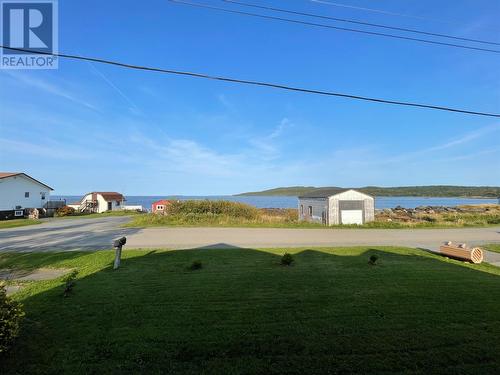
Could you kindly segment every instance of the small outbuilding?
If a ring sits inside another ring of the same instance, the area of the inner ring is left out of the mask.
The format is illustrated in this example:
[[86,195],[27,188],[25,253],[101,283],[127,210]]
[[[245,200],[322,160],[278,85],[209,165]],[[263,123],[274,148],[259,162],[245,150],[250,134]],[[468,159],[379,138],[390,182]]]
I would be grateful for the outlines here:
[[171,202],[170,200],[162,199],[154,202],[153,203],[151,208],[151,212],[154,213],[164,214],[166,210],[167,206],[171,204]]
[[374,220],[375,213],[374,206],[374,198],[368,195],[352,189],[345,190],[337,189],[318,189],[318,190],[307,193],[299,197],[298,209],[299,211],[299,220],[305,221],[322,223],[326,225],[351,224],[356,224],[361,225]]

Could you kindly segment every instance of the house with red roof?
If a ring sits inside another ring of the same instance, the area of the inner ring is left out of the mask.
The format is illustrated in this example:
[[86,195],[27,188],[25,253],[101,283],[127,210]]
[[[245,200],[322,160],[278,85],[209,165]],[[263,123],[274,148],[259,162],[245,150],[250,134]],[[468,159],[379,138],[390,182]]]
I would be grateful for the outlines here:
[[169,200],[163,199],[161,200],[160,200],[153,202],[151,209],[151,212],[154,213],[165,213],[167,206],[171,204],[171,201]]
[[120,193],[116,192],[90,192],[83,196],[83,198],[78,202],[67,205],[76,209],[78,212],[91,213],[102,213],[108,211],[115,211],[124,209],[124,204],[125,200],[124,196]]

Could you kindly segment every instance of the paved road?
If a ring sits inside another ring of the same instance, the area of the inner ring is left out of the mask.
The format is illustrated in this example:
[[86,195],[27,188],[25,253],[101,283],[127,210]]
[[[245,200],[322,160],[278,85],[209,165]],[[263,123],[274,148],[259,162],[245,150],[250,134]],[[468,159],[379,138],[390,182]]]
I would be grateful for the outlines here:
[[[320,246],[389,245],[416,247],[436,250],[441,242],[448,240],[476,245],[488,243],[500,243],[500,227],[478,228],[398,230],[378,229],[285,229],[263,228],[152,228],[142,229],[119,227],[130,219],[126,217],[105,217],[94,219],[57,219],[49,220],[40,225],[0,230],[0,251],[89,250],[109,249],[114,238],[127,235],[127,248],[165,248],[230,247],[297,247]],[[491,253],[486,256],[490,262],[500,262],[500,255]]]
[[0,251],[33,251],[56,250],[92,250],[109,249],[114,239],[122,235],[132,236],[138,230],[134,229],[120,228],[121,225],[131,220],[126,217],[104,217],[95,219],[85,218],[51,219],[45,220],[43,224],[9,229],[0,229]]

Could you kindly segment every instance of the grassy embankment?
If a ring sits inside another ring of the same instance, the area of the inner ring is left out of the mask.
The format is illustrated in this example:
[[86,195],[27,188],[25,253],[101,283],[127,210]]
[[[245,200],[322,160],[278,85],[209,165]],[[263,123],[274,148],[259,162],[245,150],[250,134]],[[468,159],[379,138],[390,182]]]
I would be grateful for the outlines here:
[[13,219],[11,220],[4,220],[0,221],[0,229],[4,229],[32,225],[39,224],[43,222],[39,220],[23,219]]
[[[157,251],[124,251],[121,269],[111,270],[114,251],[49,253],[0,253],[0,268],[18,268],[29,269],[41,267],[76,268],[79,273],[73,293],[64,299],[62,279],[22,283],[26,286],[13,297],[22,302],[27,313],[21,334],[11,351],[0,357],[0,374],[36,374],[57,373],[78,374],[147,373],[208,374],[401,373],[424,374],[434,373],[491,374],[500,373],[500,267],[466,264],[415,249],[358,247],[354,248],[292,249],[248,249]],[[290,267],[280,266],[280,257],[285,251],[293,254],[296,262]],[[195,271],[188,270],[193,261],[201,261],[202,268]],[[370,254],[380,258],[374,267],[368,264]]]
[[[279,210],[259,209],[245,204],[225,201],[182,201],[172,203],[168,208],[167,215],[146,214],[134,216],[133,220],[125,226],[132,227],[180,226],[211,226],[234,227],[273,227],[296,228],[324,228],[322,224],[303,222],[299,222],[297,210],[293,209]],[[448,228],[500,225],[500,207],[492,205],[490,210],[481,213],[475,212],[447,213],[421,214],[410,216],[389,215],[382,213],[376,216],[376,221],[360,226],[355,225],[347,226],[336,226],[332,228]]]

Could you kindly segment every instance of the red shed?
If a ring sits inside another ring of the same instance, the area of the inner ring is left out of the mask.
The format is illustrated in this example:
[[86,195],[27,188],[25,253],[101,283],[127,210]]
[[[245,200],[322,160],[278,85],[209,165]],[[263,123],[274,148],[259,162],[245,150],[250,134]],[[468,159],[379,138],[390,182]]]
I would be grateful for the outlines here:
[[165,212],[167,206],[171,204],[171,201],[164,199],[156,201],[152,204],[152,213],[161,213]]

